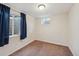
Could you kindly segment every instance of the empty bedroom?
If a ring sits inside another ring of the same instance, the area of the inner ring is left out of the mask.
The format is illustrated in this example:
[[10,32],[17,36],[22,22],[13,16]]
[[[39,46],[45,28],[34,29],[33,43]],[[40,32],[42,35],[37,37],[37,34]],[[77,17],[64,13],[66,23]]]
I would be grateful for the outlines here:
[[0,3],[0,56],[79,56],[79,45],[78,47],[79,43],[79,3]]

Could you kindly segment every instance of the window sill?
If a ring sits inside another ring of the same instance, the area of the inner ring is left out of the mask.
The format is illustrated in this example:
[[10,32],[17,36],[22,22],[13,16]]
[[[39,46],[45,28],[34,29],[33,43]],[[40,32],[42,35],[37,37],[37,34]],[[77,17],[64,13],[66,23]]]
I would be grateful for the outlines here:
[[14,35],[11,35],[9,36],[10,38],[19,36],[21,35],[16,35],[18,34]]

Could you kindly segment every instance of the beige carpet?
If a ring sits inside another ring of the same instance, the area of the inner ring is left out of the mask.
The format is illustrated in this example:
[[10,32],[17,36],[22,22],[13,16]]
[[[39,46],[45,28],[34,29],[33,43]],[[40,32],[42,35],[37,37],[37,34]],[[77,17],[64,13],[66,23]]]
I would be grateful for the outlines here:
[[68,47],[57,45],[45,42],[40,41],[36,41],[35,39],[35,41],[31,43],[23,48],[10,55],[11,56],[72,56],[72,54],[69,49]]

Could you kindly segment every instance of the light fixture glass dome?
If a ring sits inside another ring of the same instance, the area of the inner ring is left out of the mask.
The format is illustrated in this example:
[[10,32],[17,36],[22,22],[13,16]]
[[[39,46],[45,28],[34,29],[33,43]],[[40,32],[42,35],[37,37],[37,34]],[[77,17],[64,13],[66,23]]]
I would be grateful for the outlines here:
[[44,4],[40,4],[39,6],[38,4],[38,8],[41,10],[42,10],[46,7],[45,6]]

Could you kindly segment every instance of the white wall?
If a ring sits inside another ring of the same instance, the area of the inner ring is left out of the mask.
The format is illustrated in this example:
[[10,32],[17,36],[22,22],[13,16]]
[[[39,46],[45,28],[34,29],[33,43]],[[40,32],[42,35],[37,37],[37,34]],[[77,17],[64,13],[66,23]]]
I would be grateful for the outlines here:
[[27,15],[27,19],[26,17],[27,21],[27,34],[28,34],[26,39],[24,40],[20,40],[20,39],[19,35],[15,35],[11,37],[10,36],[10,40],[9,44],[2,47],[0,47],[0,56],[3,55],[1,56],[5,55],[9,55],[19,49],[23,47],[28,44],[34,40],[38,40],[45,41],[56,44],[64,45],[65,46],[69,46],[70,49],[74,55],[79,55],[79,46],[78,48],[79,42],[79,4],[74,4],[74,5],[71,9],[68,16],[68,14],[62,14],[50,17],[51,21],[50,20],[50,24],[47,25],[41,24],[41,19],[36,19],[36,20],[31,16]]
[[36,19],[36,31],[35,29],[36,33],[36,39],[39,40],[46,41],[52,43],[63,45],[67,46],[67,22],[68,24],[67,19],[67,14],[62,14],[58,15],[50,17],[51,21],[50,19],[50,24],[46,25],[45,24],[41,24],[41,19]]
[[79,55],[79,4],[74,4],[74,5],[70,11],[69,16],[69,22],[68,20],[69,24],[69,33],[68,31],[69,37],[69,46],[71,50],[74,55]]
[[25,40],[20,40],[20,39],[19,35],[15,35],[10,37],[9,42],[9,44],[2,47],[0,47],[0,57],[2,54],[2,56],[6,55],[10,55],[11,54],[17,50],[25,46],[31,42],[33,41],[33,37],[32,34],[33,36],[34,26],[34,18],[28,15],[26,16],[27,26],[27,38],[23,39]]

